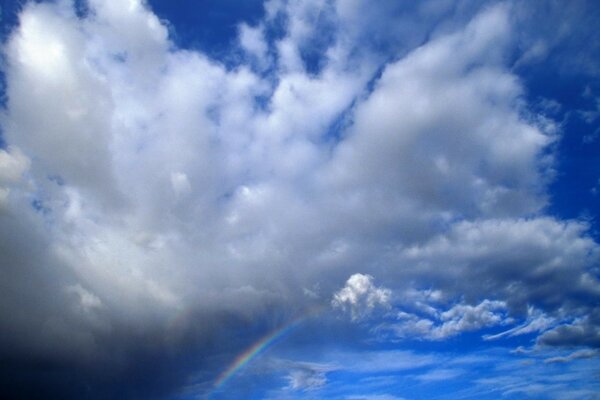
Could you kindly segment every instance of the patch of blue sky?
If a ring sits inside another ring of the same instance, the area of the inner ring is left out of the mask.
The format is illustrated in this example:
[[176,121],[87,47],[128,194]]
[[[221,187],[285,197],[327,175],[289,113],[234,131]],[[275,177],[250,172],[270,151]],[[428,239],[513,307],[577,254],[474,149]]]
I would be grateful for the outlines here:
[[[5,149],[7,148],[7,144],[4,138],[4,133],[2,128],[0,125],[0,149]],[[0,106],[1,108],[1,104]]]
[[170,32],[171,38],[179,48],[200,50],[212,57],[219,60],[227,61],[231,48],[236,43],[239,24],[243,22],[254,25],[260,21],[264,14],[263,1],[259,0],[249,0],[245,1],[227,0],[216,1],[212,0],[199,0],[195,1],[185,0],[168,1],[156,0],[149,0],[148,4],[154,13],[171,27]]
[[1,42],[5,42],[13,28],[18,22],[18,18],[19,14],[23,7],[26,2],[17,0],[13,1],[3,1],[0,5],[0,38]]
[[[328,383],[322,390],[323,395],[316,398],[349,398],[353,396],[380,394],[394,395],[405,399],[434,398],[444,399],[471,398],[494,399],[500,394],[514,399],[529,398],[528,385],[537,386],[540,398],[551,398],[549,391],[560,389],[565,392],[572,392],[583,387],[590,389],[595,388],[593,373],[582,374],[578,373],[587,366],[592,370],[598,367],[598,361],[582,360],[572,364],[562,363],[547,364],[543,361],[511,354],[503,348],[468,353],[460,352],[412,353],[411,357],[428,356],[434,360],[431,364],[402,370],[363,371],[358,373],[340,372],[327,375]],[[354,361],[358,366],[363,361],[359,352]],[[560,385],[555,385],[555,376],[563,375]],[[300,397],[298,398],[311,398],[311,396]]]
[[[556,173],[549,187],[550,204],[547,211],[552,215],[567,219],[584,219],[592,224],[591,234],[598,240],[599,236],[598,216],[600,212],[598,195],[594,190],[600,178],[600,138],[594,135],[600,128],[600,114],[596,109],[596,100],[600,95],[600,81],[590,76],[574,73],[567,75],[562,74],[556,66],[545,64],[521,71],[520,76],[525,82],[528,101],[540,108],[546,107],[545,113],[558,122],[560,131],[559,139],[552,151],[554,156]],[[562,79],[556,79],[560,74]]]
[[[585,359],[564,363],[559,362],[549,363],[542,359],[510,353],[504,348],[493,348],[474,352],[419,352],[388,350],[364,351],[350,350],[345,354],[337,353],[332,364],[323,363],[322,373],[317,370],[319,363],[309,364],[310,354],[305,354],[302,360],[315,368],[315,376],[304,380],[299,369],[283,369],[278,373],[274,368],[276,351],[248,368],[230,382],[230,387],[212,398],[219,399],[245,398],[250,399],[278,398],[301,399],[358,399],[379,396],[394,396],[405,399],[495,399],[499,396],[510,399],[559,398],[580,394],[583,388],[589,396],[600,388],[593,371],[599,367],[596,359]],[[378,364],[371,361],[378,356],[383,362]],[[327,360],[327,356],[319,355],[318,360]],[[343,365],[336,361],[344,358]]]
[[[547,212],[559,218],[587,220],[591,225],[590,233],[597,241],[600,237],[599,228],[600,202],[595,189],[600,178],[600,138],[597,134],[600,129],[600,111],[597,106],[600,95],[600,73],[595,62],[600,56],[600,46],[592,40],[588,45],[584,44],[593,36],[592,25],[585,23],[597,19],[600,14],[600,7],[585,2],[586,15],[579,15],[579,25],[566,27],[570,32],[569,36],[553,43],[555,27],[544,21],[534,28],[521,34],[521,38],[525,37],[534,42],[530,51],[525,53],[515,64],[514,71],[523,82],[526,100],[534,109],[557,123],[560,129],[558,141],[551,150],[555,158],[555,174],[549,187],[549,198],[550,202]],[[564,11],[570,13],[582,13],[574,3],[572,8]],[[535,55],[534,49],[539,49],[539,55]]]
[[[309,321],[269,348],[236,373],[219,391],[210,393],[210,399],[322,399],[367,399],[371,396],[393,396],[404,399],[495,399],[499,395],[509,399],[552,398],[549,393],[557,390],[567,395],[581,388],[591,390],[600,385],[595,383],[594,370],[600,367],[598,359],[578,359],[558,358],[572,353],[573,349],[557,350],[541,349],[533,350],[535,335],[529,334],[505,338],[492,342],[483,340],[482,335],[499,333],[499,329],[485,329],[466,333],[443,340],[404,339],[395,341],[365,340],[371,333],[372,323],[350,324],[326,316]],[[205,386],[193,395],[206,394]],[[189,393],[177,399],[194,398]],[[560,376],[558,384],[552,376]],[[589,367],[589,373],[580,372]],[[533,392],[527,385],[532,385]]]
[[327,57],[326,52],[334,43],[336,39],[335,32],[335,22],[329,17],[330,13],[326,11],[327,5],[324,5],[312,18],[311,25],[315,28],[314,34],[304,43],[300,47],[300,56],[304,64],[304,67],[309,76],[318,76],[327,62]]
[[[366,322],[362,324],[346,326],[340,321],[321,319],[299,329],[280,343],[261,356],[263,360],[250,365],[240,375],[239,387],[244,388],[249,373],[253,380],[264,379],[263,390],[276,390],[279,384],[279,398],[358,398],[362,395],[387,394],[409,399],[426,398],[471,398],[494,399],[500,393],[510,399],[531,398],[532,392],[523,387],[529,378],[537,387],[541,398],[549,398],[549,391],[556,389],[568,394],[580,388],[592,388],[600,385],[595,385],[594,369],[600,367],[598,359],[570,360],[568,355],[573,353],[574,349],[563,349],[535,348],[536,333],[505,337],[492,341],[483,340],[485,335],[494,335],[510,329],[513,325],[471,331],[441,340],[427,340],[418,338],[397,340],[366,340],[372,332],[373,323]],[[308,388],[294,387],[288,382],[292,377],[290,370],[282,372],[279,377],[272,371],[265,375],[263,369],[270,359],[287,359],[292,363],[322,366],[323,385]],[[562,374],[563,378],[559,386],[553,386],[547,374]],[[589,365],[590,373],[577,374],[581,365]],[[502,378],[507,382],[499,388],[491,383]],[[325,329],[315,331],[315,324],[320,325]],[[265,398],[263,394],[253,398]]]
[[78,18],[85,18],[89,13],[89,6],[87,2],[87,0],[73,0],[74,10]]
[[[25,3],[25,1],[3,1],[0,5],[0,48],[3,47],[11,32],[18,23],[18,17],[21,10]],[[6,93],[6,78],[4,66],[6,62],[3,52],[0,52],[0,108],[5,110],[8,101]],[[0,149],[6,148],[6,145],[1,124],[0,125]]]

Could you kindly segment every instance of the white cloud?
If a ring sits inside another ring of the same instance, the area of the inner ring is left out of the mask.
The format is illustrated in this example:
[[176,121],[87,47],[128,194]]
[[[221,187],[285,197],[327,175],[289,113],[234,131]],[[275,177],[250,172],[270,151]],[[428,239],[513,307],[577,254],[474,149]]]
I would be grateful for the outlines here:
[[265,68],[269,60],[267,58],[268,47],[264,37],[264,33],[261,26],[252,27],[244,23],[239,26],[239,36],[240,44],[247,53],[255,58],[260,68]]
[[391,291],[385,288],[377,287],[373,284],[373,277],[357,273],[352,275],[347,281],[345,287],[334,294],[332,301],[332,305],[345,311],[349,311],[353,320],[360,319],[367,316],[377,307],[388,308],[391,295]]
[[451,380],[459,376],[465,372],[459,369],[433,369],[429,371],[416,377],[419,380],[424,382],[441,381],[446,381]]
[[557,322],[556,318],[550,317],[542,312],[533,308],[529,308],[527,320],[522,324],[497,334],[491,335],[483,335],[484,340],[496,340],[505,337],[511,337],[537,332],[543,332],[555,325]]
[[0,148],[0,184],[5,185],[14,183],[19,181],[30,166],[30,160],[17,148],[9,148],[8,151]]
[[475,306],[459,303],[446,310],[438,310],[436,314],[425,317],[401,311],[396,315],[399,322],[382,325],[378,330],[389,331],[399,338],[441,340],[467,332],[493,326],[507,324],[508,320],[506,316],[506,303],[499,301],[491,301],[486,299]]
[[[553,139],[542,127],[523,119],[519,108],[520,84],[502,64],[510,28],[507,7],[491,7],[462,29],[443,34],[386,66],[370,94],[366,86],[377,66],[372,57],[357,57],[346,38],[359,34],[345,22],[359,5],[338,3],[334,9],[317,2],[271,5],[290,15],[285,38],[295,53],[316,35],[314,21],[336,20],[338,33],[327,50],[321,72],[310,76],[299,67],[280,68],[277,83],[264,80],[245,65],[230,71],[200,53],[174,49],[158,19],[139,2],[110,4],[98,0],[90,3],[93,11],[81,20],[66,5],[34,4],[24,10],[21,26],[9,42],[7,141],[30,159],[33,189],[23,189],[15,196],[36,199],[45,208],[54,233],[47,238],[61,258],[100,299],[142,305],[138,298],[150,298],[164,307],[199,306],[205,294],[215,288],[250,286],[294,296],[287,272],[297,268],[300,287],[320,286],[325,299],[337,289],[333,282],[364,265],[367,273],[380,275],[374,265],[390,264],[394,283],[430,279],[444,290],[457,275],[488,274],[493,277],[486,288],[459,288],[471,291],[469,305],[484,301],[486,289],[501,297],[534,302],[543,295],[532,293],[530,285],[506,285],[506,276],[527,277],[533,269],[549,276],[543,294],[549,293],[566,268],[566,258],[583,272],[595,243],[583,237],[585,226],[542,218],[522,221],[513,217],[539,210],[545,203],[543,189],[545,167],[539,157]],[[366,274],[336,295],[338,305],[347,307],[355,316],[389,301],[387,289],[374,287]],[[251,51],[265,52],[260,33],[269,18],[254,28],[242,26],[240,40]],[[536,248],[531,269],[518,268],[509,255],[519,253]],[[334,139],[328,129],[344,112],[348,121]],[[434,320],[439,306],[418,300]],[[271,96],[265,109],[255,107],[257,95]],[[40,63],[40,53],[59,51],[61,56],[44,55],[51,63]],[[575,286],[590,291],[594,280],[581,281]],[[55,88],[61,88],[65,101],[55,100]],[[467,323],[448,319],[446,329]],[[414,328],[426,329],[427,317]]]
[[307,369],[301,369],[290,372],[287,378],[289,383],[289,388],[293,390],[314,390],[319,388],[325,385],[327,381],[326,377],[324,372]]
[[506,309],[506,304],[501,301],[495,301],[486,300],[475,306],[459,304],[446,311],[441,314],[442,325],[434,331],[433,338],[442,338],[454,335],[466,331],[476,330],[485,327],[504,323],[504,317],[501,311]]
[[18,185],[22,179],[24,174],[30,167],[30,160],[17,148],[10,148],[6,150],[0,148],[0,211],[9,206],[9,198],[11,190],[11,186]]
[[188,178],[186,174],[182,172],[172,172],[171,175],[171,183],[173,190],[177,196],[182,196],[189,193],[191,190],[191,185]]
[[403,371],[421,368],[437,364],[441,361],[436,355],[428,354],[423,354],[407,351],[390,350],[392,351],[376,351],[354,352],[326,354],[338,363],[340,368],[351,372],[362,373],[377,373],[395,371]]

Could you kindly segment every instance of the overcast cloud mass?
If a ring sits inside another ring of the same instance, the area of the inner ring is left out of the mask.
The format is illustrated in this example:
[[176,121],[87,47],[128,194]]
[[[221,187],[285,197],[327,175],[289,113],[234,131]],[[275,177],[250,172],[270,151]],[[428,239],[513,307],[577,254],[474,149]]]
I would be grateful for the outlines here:
[[[598,197],[600,193],[600,9],[595,1],[468,1],[266,0],[240,5],[131,0],[2,2],[2,106],[0,117],[0,391],[3,398],[120,399],[529,399],[600,399],[600,246]],[[185,13],[205,15],[195,31],[183,26]]]

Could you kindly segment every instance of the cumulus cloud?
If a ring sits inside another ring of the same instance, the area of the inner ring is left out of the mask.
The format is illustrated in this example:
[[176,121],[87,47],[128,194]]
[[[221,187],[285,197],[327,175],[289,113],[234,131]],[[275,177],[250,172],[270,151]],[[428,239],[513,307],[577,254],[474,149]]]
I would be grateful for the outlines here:
[[353,320],[359,319],[366,316],[370,313],[377,307],[389,307],[389,302],[391,293],[389,289],[377,287],[373,284],[373,277],[369,275],[358,274],[354,274],[347,280],[346,285],[333,295],[332,306],[340,308],[345,311],[349,311]]
[[[405,8],[359,1],[266,1],[264,18],[256,24],[240,23],[236,49],[245,53],[234,67],[196,50],[177,48],[166,26],[143,1],[88,0],[85,14],[66,1],[27,3],[3,49],[7,101],[0,120],[6,148],[0,149],[0,281],[0,350],[15,359],[49,360],[84,377],[82,387],[69,388],[66,397],[79,398],[87,386],[136,386],[130,393],[164,393],[183,383],[191,371],[202,371],[207,381],[251,340],[230,334],[242,328],[258,336],[318,303],[346,311],[357,321],[379,308],[392,311],[397,338],[415,334],[438,341],[467,331],[507,324],[511,315],[526,321],[495,338],[540,331],[539,344],[597,346],[599,322],[593,305],[600,297],[597,269],[600,252],[585,223],[546,216],[547,186],[555,172],[552,146],[560,136],[560,125],[535,114],[525,101],[523,84],[507,61],[514,50],[516,9],[505,3],[481,6],[469,1],[449,20],[446,2],[429,2]],[[291,388],[324,385],[324,371],[300,370],[288,377]],[[374,354],[366,365],[403,363]],[[147,389],[141,377],[149,368],[158,379]],[[128,396],[109,387],[104,397]]]

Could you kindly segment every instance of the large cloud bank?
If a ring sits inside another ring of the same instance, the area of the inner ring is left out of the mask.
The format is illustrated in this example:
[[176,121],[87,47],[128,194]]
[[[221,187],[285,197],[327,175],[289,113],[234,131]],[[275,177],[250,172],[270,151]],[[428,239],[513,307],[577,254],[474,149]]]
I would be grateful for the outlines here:
[[[435,25],[447,10],[442,2],[427,2],[413,8],[405,24],[385,20],[387,12],[362,1],[267,1],[263,20],[256,26],[241,24],[233,63],[217,62],[199,51],[180,49],[170,40],[168,26],[139,0],[117,1],[90,0],[84,16],[68,1],[26,5],[4,49],[8,100],[1,121],[6,147],[0,151],[0,350],[6,360],[43,360],[61,370],[77,366],[91,375],[126,380],[132,388],[120,395],[140,396],[142,369],[152,368],[158,390],[169,390],[170,376],[182,372],[185,349],[193,348],[198,372],[210,362],[221,363],[244,346],[227,333],[248,326],[272,326],[316,304],[340,311],[356,322],[373,317],[380,321],[374,335],[385,341],[410,337],[436,341],[494,325],[505,331],[489,340],[539,331],[536,346],[598,347],[600,343],[600,286],[597,279],[600,248],[587,234],[587,223],[546,216],[547,186],[554,174],[553,146],[560,134],[560,125],[528,107],[519,78],[514,73],[515,17],[524,11],[511,4],[464,6],[451,23]],[[93,372],[100,365],[112,372]]]

